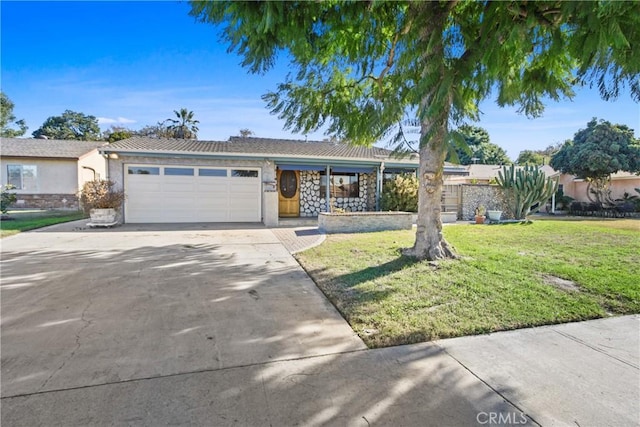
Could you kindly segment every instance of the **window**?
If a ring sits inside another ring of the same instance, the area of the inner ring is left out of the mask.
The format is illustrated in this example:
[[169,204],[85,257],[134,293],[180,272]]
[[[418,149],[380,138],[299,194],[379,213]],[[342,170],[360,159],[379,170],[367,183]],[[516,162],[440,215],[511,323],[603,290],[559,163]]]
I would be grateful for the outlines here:
[[[355,198],[359,197],[359,173],[341,173],[339,174],[332,174],[330,177],[331,198]],[[326,197],[326,172],[321,172],[320,197]]]
[[208,169],[202,168],[200,169],[199,170],[199,176],[216,177],[226,177],[227,175],[227,170],[225,169]]
[[194,176],[194,169],[192,168],[183,168],[165,167],[164,172],[165,175],[174,176]]
[[133,166],[129,166],[128,169],[128,174],[141,175],[159,175],[160,173],[160,168],[158,167],[151,167]]
[[242,170],[234,169],[232,170],[231,171],[231,176],[234,177],[240,177],[257,178],[258,176],[258,170]]
[[37,191],[38,187],[37,176],[37,166],[33,165],[7,165],[7,184],[15,186],[16,190]]

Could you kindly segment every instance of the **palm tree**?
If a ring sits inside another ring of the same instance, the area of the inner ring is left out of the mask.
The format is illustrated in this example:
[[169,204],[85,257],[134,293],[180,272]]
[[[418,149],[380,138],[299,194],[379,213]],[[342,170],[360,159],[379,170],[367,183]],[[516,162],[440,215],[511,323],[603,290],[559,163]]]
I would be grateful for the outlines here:
[[198,126],[196,126],[199,122],[198,120],[194,120],[194,113],[185,108],[182,108],[178,111],[174,110],[177,119],[167,119],[167,122],[171,123],[167,128],[174,138],[183,139],[197,139]]

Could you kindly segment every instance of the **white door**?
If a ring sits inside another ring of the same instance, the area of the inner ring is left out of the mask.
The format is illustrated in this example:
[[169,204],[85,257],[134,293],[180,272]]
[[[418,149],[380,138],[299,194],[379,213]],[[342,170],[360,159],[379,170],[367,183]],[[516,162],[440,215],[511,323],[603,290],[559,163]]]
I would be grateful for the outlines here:
[[261,222],[261,172],[259,168],[235,168],[173,165],[125,165],[125,222],[130,223],[218,222]]

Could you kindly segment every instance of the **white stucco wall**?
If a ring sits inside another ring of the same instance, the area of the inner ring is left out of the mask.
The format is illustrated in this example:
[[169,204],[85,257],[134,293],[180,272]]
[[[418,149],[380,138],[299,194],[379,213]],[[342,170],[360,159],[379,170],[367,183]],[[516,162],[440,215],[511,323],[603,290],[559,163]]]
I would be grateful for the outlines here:
[[107,179],[107,161],[104,156],[98,153],[97,149],[86,154],[79,159],[77,171],[78,177],[78,188],[81,189],[85,182],[95,179]]
[[7,165],[32,165],[37,167],[36,190],[26,190],[20,189],[14,190],[16,194],[75,194],[79,191],[77,163],[74,159],[45,159],[23,158],[0,158],[1,178],[2,185],[7,185]]

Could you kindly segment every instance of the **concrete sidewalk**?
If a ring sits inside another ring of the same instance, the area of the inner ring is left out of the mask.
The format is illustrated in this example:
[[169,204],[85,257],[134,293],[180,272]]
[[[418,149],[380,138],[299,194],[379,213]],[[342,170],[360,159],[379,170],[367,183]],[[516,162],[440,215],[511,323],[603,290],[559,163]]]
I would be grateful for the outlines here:
[[272,228],[271,230],[289,252],[293,254],[306,250],[319,245],[325,241],[326,235],[318,230],[317,226],[302,226],[298,227],[286,227]]
[[374,350],[364,350],[223,369],[213,369],[175,375],[162,376],[6,398],[2,402],[2,426],[66,425],[275,425],[336,425],[340,426],[403,425],[461,426],[466,425],[529,425],[630,426],[639,424],[639,329],[640,317],[636,315],[593,321],[445,340],[436,342]]
[[640,426],[640,316],[635,315],[498,333],[482,336],[467,337],[438,341],[437,345],[469,371],[537,423],[544,426],[564,425],[579,426]]

